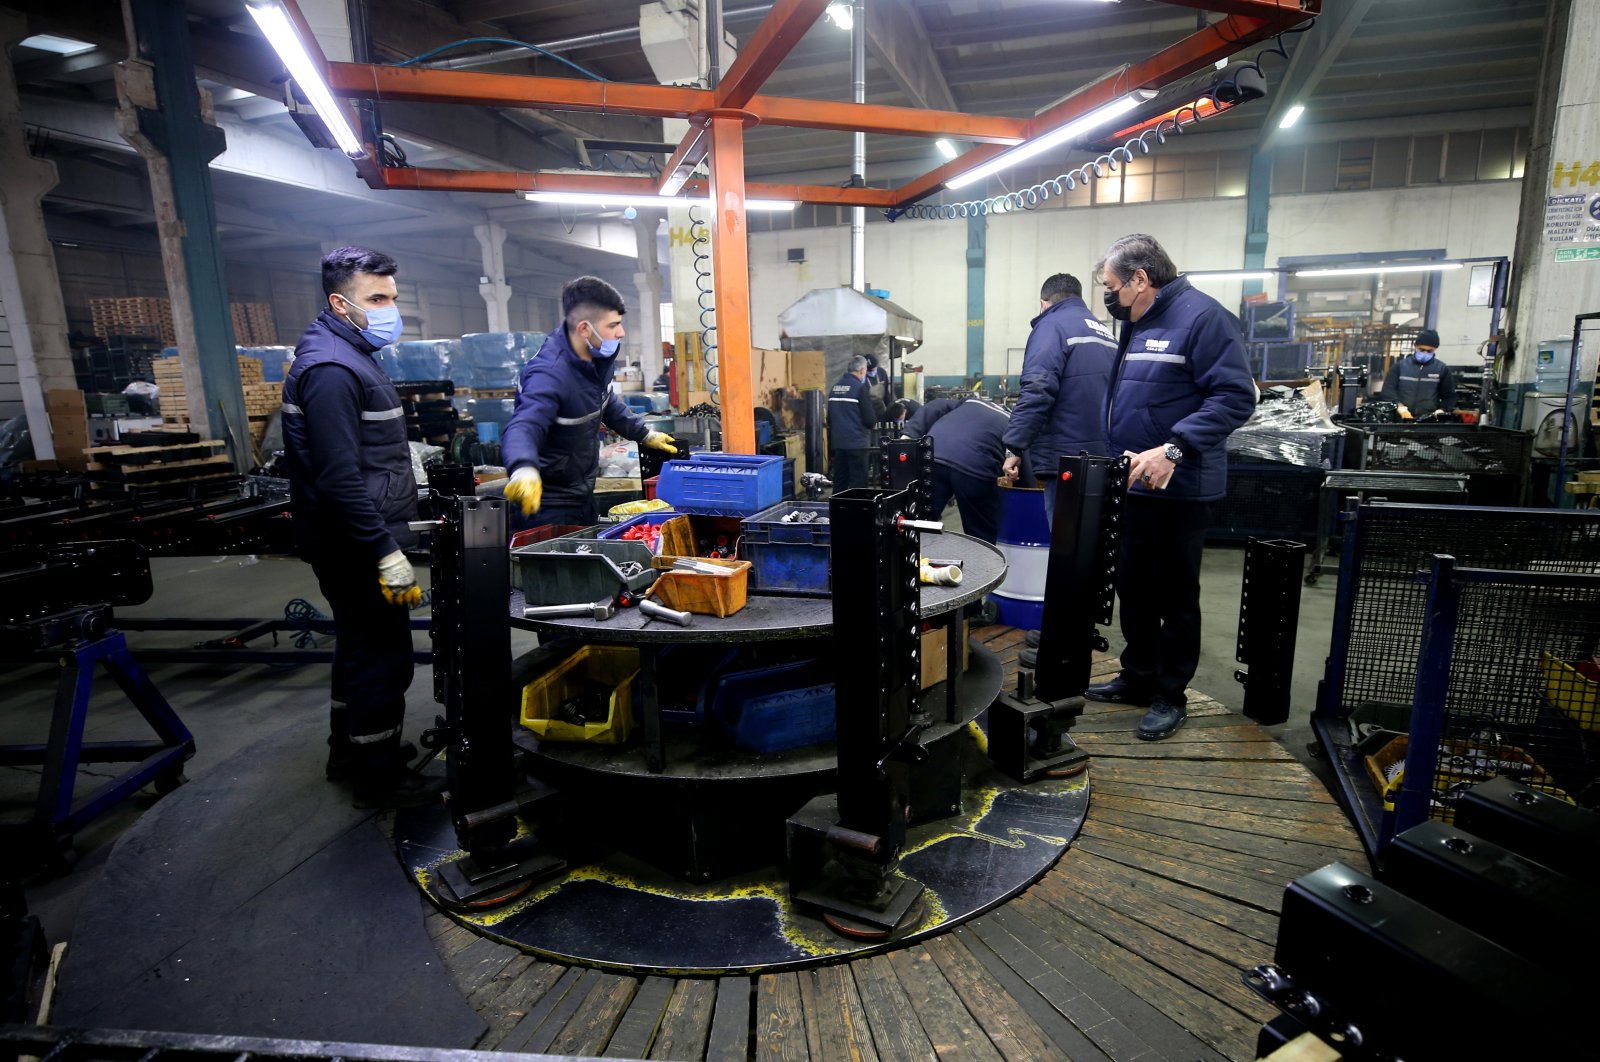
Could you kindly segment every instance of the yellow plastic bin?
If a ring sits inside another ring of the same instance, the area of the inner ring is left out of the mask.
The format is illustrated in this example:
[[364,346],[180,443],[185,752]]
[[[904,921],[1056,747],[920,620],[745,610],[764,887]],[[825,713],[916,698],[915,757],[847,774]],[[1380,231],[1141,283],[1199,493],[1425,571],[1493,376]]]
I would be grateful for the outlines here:
[[[639,653],[637,649],[625,647],[584,646],[550,670],[524,687],[520,722],[543,740],[616,744],[626,741],[633,729],[633,685],[639,671]],[[608,716],[604,722],[577,724],[555,718],[560,705],[580,693],[590,681],[612,687]]]

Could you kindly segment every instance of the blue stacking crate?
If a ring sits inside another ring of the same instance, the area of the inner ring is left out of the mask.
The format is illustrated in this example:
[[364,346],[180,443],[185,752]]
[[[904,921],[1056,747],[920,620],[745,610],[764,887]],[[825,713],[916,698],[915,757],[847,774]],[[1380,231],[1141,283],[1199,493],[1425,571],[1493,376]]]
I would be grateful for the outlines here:
[[606,528],[598,533],[597,538],[607,540],[621,539],[624,533],[628,528],[638,525],[660,526],[675,517],[683,514],[672,510],[655,510],[635,516]]
[[801,662],[726,673],[716,683],[709,711],[722,725],[738,748],[764,755],[835,739],[835,683],[819,681],[821,673],[816,661]]
[[657,497],[669,503],[679,512],[729,516],[749,516],[775,505],[784,497],[783,457],[719,453],[694,453],[685,460],[667,461],[662,468],[657,488]]
[[783,523],[782,517],[794,511],[816,512],[820,517],[827,518],[829,503],[785,501],[741,521],[740,555],[752,563],[750,588],[753,592],[789,594],[827,594],[830,588],[829,553],[831,525],[826,523]]

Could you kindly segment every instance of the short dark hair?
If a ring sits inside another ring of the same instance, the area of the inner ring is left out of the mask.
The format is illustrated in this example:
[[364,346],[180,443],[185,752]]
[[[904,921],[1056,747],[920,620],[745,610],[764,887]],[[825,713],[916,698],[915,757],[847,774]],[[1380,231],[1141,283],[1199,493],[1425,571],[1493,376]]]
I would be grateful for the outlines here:
[[361,246],[342,246],[328,253],[321,259],[322,281],[325,295],[336,293],[343,294],[356,274],[367,274],[381,276],[393,276],[398,268],[396,261],[386,254]]
[[1040,300],[1053,304],[1069,297],[1082,297],[1082,286],[1079,280],[1070,274],[1058,273],[1047,278],[1041,287]]
[[562,308],[566,325],[573,327],[593,309],[613,310],[621,314],[626,314],[626,307],[622,296],[615,287],[600,278],[592,276],[582,276],[567,283],[562,290]]
[[1098,273],[1110,272],[1126,284],[1137,269],[1144,269],[1152,286],[1161,288],[1177,279],[1178,272],[1169,255],[1152,236],[1145,234],[1131,234],[1114,241],[1097,266]]

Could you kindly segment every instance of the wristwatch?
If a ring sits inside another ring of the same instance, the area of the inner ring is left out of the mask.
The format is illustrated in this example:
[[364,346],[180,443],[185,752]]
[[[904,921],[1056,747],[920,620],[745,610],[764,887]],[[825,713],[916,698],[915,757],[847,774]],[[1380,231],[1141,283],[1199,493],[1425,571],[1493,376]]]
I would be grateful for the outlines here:
[[1183,450],[1177,442],[1169,441],[1164,446],[1164,456],[1175,465],[1181,464],[1185,455]]

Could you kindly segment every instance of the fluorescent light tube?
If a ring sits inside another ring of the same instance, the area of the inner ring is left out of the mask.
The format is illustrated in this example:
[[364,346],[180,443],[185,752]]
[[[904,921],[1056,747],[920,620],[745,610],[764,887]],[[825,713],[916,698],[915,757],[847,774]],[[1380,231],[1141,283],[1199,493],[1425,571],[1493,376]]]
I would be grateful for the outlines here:
[[1270,280],[1276,277],[1277,273],[1273,271],[1237,271],[1235,272],[1188,272],[1184,274],[1192,281],[1217,281],[1221,282],[1238,281]]
[[1295,271],[1293,275],[1297,277],[1320,277],[1369,275],[1389,273],[1405,273],[1447,271],[1463,268],[1461,262],[1439,262],[1435,263],[1392,265],[1382,265],[1302,270]]
[[935,141],[935,145],[939,152],[947,159],[951,159],[957,157],[958,151],[954,144],[948,138],[940,138]]
[[[669,207],[710,206],[710,198],[694,198],[622,192],[616,193],[607,192],[547,191],[532,190],[521,192],[522,196],[529,201],[577,205],[591,205],[611,207],[638,206]],[[793,210],[797,204],[793,201],[745,199],[746,211],[763,211],[776,212]]]
[[1305,111],[1305,106],[1296,104],[1291,106],[1280,121],[1280,128],[1285,129],[1292,127],[1299,119]]
[[342,151],[351,158],[365,158],[366,151],[335,100],[306,48],[282,7],[278,3],[260,4],[247,4],[248,11]]
[[826,6],[825,15],[841,29],[846,30],[851,30],[853,26],[853,15],[851,4],[846,0],[836,0]]
[[1064,144],[1114,121],[1155,96],[1155,90],[1139,89],[1025,142],[974,168],[944,182],[946,189],[959,189]]

